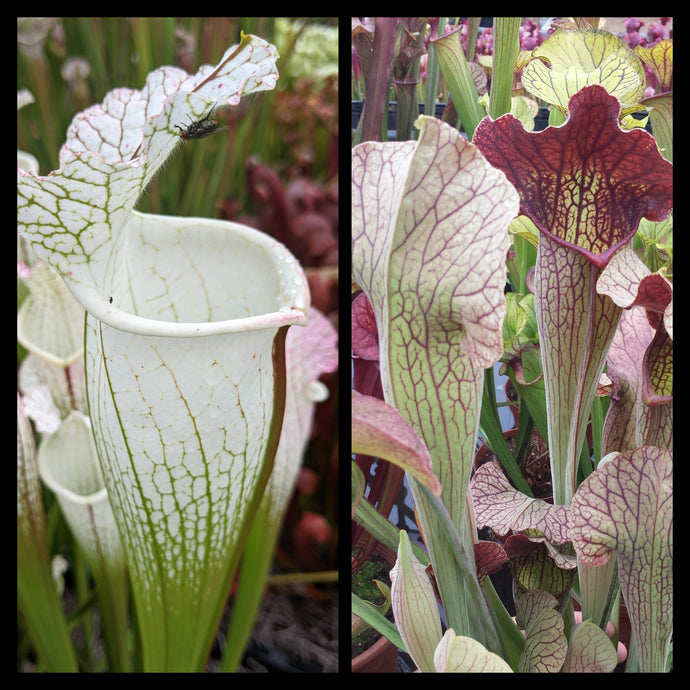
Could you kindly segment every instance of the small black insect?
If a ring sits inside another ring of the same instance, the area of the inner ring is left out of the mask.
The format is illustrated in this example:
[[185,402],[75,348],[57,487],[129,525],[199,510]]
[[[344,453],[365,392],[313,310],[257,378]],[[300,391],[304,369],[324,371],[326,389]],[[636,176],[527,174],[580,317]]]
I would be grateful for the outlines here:
[[111,305],[113,301],[113,297],[111,295],[109,298],[109,302]]
[[213,113],[213,108],[207,116],[197,122],[193,122],[185,128],[179,125],[175,125],[180,131],[180,135],[184,140],[199,139],[203,138],[215,132],[220,132],[228,130],[230,126],[218,127],[218,120],[209,119]]

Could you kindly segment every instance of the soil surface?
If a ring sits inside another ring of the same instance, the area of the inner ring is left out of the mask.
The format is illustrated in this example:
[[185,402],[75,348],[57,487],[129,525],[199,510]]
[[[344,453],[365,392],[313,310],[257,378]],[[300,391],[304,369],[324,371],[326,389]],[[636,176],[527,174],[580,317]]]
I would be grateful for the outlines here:
[[318,597],[294,586],[266,593],[257,616],[254,630],[241,667],[237,672],[256,673],[272,672],[283,673],[329,673],[338,671],[338,596],[336,587],[331,587],[327,590],[319,590]]
[[[374,579],[386,583],[390,588],[391,584],[389,573],[392,567],[379,555],[374,554],[356,571],[352,573],[352,587],[354,592],[363,599],[378,606],[384,603],[384,599],[381,593],[374,584]],[[354,636],[351,642],[351,657],[354,658],[375,643],[381,635],[371,627]],[[393,620],[392,612],[389,608],[385,615],[389,620]]]

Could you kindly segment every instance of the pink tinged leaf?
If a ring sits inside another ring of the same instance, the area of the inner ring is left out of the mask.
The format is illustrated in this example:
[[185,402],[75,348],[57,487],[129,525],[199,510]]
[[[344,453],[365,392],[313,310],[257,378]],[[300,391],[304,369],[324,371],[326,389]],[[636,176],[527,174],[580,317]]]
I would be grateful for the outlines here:
[[645,353],[642,365],[643,377],[642,397],[646,405],[660,405],[671,402],[673,398],[673,354],[672,335],[673,285],[660,274],[648,274],[641,279],[631,306],[643,307],[647,312],[647,317],[651,326],[657,330]]
[[377,398],[359,394],[353,391],[352,402],[352,448],[353,452],[385,459],[401,467],[426,486],[436,495],[440,495],[441,489],[440,484],[432,469],[431,457],[424,443],[411,426],[405,421],[396,408]]
[[672,451],[646,446],[630,451],[622,452],[595,470],[580,486],[572,501],[571,528],[573,544],[579,558],[588,565],[600,565],[607,562],[613,550],[617,554],[620,582],[639,652],[641,671],[663,671],[672,631],[672,532],[673,522],[672,499]]
[[290,328],[286,337],[286,360],[288,388],[285,415],[281,440],[281,453],[294,454],[296,451],[301,458],[301,451],[309,440],[315,404],[324,400],[328,392],[324,385],[318,380],[321,375],[335,371],[338,365],[337,332],[326,316],[314,307],[309,310],[306,328]]
[[23,397],[24,407],[27,417],[33,420],[35,426],[37,431],[43,434],[53,434],[58,430],[61,422],[60,412],[51,397],[49,387],[42,384],[33,387],[26,392]]
[[[631,405],[641,391],[642,401],[646,406],[661,406],[673,400],[673,358],[672,335],[673,284],[659,274],[652,274],[631,249],[625,248],[614,256],[602,273],[597,283],[597,292],[608,296],[621,306],[647,316],[625,316],[612,343],[609,355],[609,374],[615,381],[623,377],[615,392],[614,403],[609,413],[618,426],[618,438],[625,423],[622,416],[625,409],[630,415],[636,408]],[[630,449],[643,445],[657,445],[670,448],[671,409],[648,410],[640,407],[639,416],[634,416],[628,424],[635,426],[638,438],[634,439],[628,434],[624,445],[617,445],[612,438],[607,446],[612,450]],[[625,371],[619,372],[621,365]]]
[[526,132],[517,119],[508,114],[495,121],[484,119],[475,132],[474,142],[492,164],[505,172],[520,194],[521,212],[530,217],[541,232],[561,244],[572,247],[598,266],[604,266],[619,247],[632,240],[641,218],[660,221],[668,216],[672,208],[672,165],[661,156],[653,137],[640,128],[625,133],[618,124],[620,103],[601,86],[593,85],[582,89],[569,100],[569,119],[561,127],[549,127],[541,132]]
[[375,361],[379,361],[379,350],[377,326],[374,312],[370,302],[365,293],[361,293],[353,300],[351,308],[352,330],[351,337],[353,354],[359,358]]
[[503,353],[502,322],[505,311],[504,289],[506,276],[505,257],[509,246],[508,225],[517,213],[517,198],[511,185],[486,163],[475,147],[465,141],[456,130],[432,118],[422,118],[422,130],[404,196],[401,202],[398,229],[391,252],[391,319],[401,316],[407,321],[413,338],[425,331],[433,334],[435,340],[440,340],[438,355],[444,358],[445,348],[453,345],[453,332],[460,331],[461,349],[476,367],[490,367]]
[[387,286],[388,264],[399,208],[412,158],[416,149],[416,141],[383,143],[367,142],[355,147],[352,154],[352,262],[353,278],[362,288],[370,300],[379,323],[388,323]]
[[295,486],[305,450],[311,436],[316,404],[326,399],[328,395],[328,388],[318,379],[323,374],[335,371],[338,363],[337,332],[327,317],[314,307],[309,309],[306,327],[289,329],[286,338],[286,385],[285,408],[280,438],[273,468],[265,490],[262,506],[269,521],[279,523],[282,519]]
[[672,402],[673,398],[673,344],[664,328],[660,327],[656,332],[654,339],[645,353],[643,364],[643,381],[642,398],[644,403],[648,405],[661,405]]
[[607,372],[613,384],[610,403],[603,429],[602,451],[604,455],[612,451],[631,450],[642,445],[640,435],[641,429],[638,422],[642,380],[642,365],[644,354],[655,334],[642,309],[624,310],[617,330],[610,347],[607,359]]
[[503,174],[489,166],[476,148],[461,137],[457,130],[433,118],[422,117],[418,142],[366,143],[353,149],[353,277],[369,296],[379,325],[382,381],[386,400],[394,404],[420,434],[433,454],[436,473],[449,492],[445,498],[462,538],[467,486],[474,451],[483,378],[481,368],[491,365],[502,354],[502,321],[505,310],[504,290],[506,275],[505,259],[509,244],[508,227],[518,208],[517,195]]
[[[663,315],[664,325],[672,338],[673,284],[659,273],[652,273],[630,247],[625,247],[614,255],[598,279],[596,288],[598,293],[608,295],[617,305],[627,309],[636,306]],[[656,323],[652,322],[653,328],[657,327]]]
[[498,462],[490,462],[481,466],[475,473],[471,482],[471,491],[475,513],[477,527],[489,527],[500,535],[528,530],[538,531],[549,541],[554,544],[562,544],[570,540],[569,527],[569,507],[549,504],[538,499],[531,498],[513,488],[508,481]]
[[648,405],[663,405],[673,401],[673,345],[672,341],[673,285],[661,275],[651,274],[643,279],[640,284],[637,300],[633,303],[646,308],[650,324],[657,329],[652,342],[645,352],[643,364],[643,385],[642,394],[643,402]]
[[322,374],[334,372],[338,367],[337,332],[326,316],[316,308],[310,308],[306,327],[288,330],[286,346],[293,378],[297,382],[304,386],[318,379]]
[[371,303],[366,294],[362,292],[352,301],[351,310],[351,333],[353,374],[352,388],[365,395],[370,395],[383,399],[383,393],[380,373],[379,360],[380,355],[376,319]]
[[635,302],[640,284],[646,276],[650,275],[650,270],[637,255],[630,246],[623,248],[613,256],[599,277],[596,287],[598,293],[609,296],[619,307],[630,308]]

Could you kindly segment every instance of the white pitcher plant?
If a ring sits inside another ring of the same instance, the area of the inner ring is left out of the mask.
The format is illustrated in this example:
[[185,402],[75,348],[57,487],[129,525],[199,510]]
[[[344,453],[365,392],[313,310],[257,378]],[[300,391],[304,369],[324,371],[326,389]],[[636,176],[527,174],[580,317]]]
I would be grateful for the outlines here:
[[60,168],[45,177],[18,168],[18,231],[40,258],[55,269],[86,313],[85,346],[86,389],[93,433],[105,484],[127,556],[145,671],[199,671],[204,666],[242,549],[272,468],[281,431],[286,394],[285,337],[289,325],[306,325],[310,299],[307,282],[299,264],[283,245],[253,228],[225,221],[141,214],[134,210],[137,200],[176,147],[216,131],[215,112],[237,105],[244,94],[275,88],[277,49],[258,37],[243,35],[239,45],[231,47],[216,66],[204,66],[192,77],[178,68],[164,67],[150,73],[142,90],[118,89],[73,119],[60,154]]

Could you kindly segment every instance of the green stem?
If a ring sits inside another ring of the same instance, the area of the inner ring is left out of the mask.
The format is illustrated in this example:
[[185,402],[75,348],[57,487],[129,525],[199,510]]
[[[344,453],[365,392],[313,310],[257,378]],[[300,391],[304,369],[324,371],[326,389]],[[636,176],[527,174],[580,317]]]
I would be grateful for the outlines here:
[[490,650],[500,655],[502,651],[501,644],[476,574],[473,556],[470,556],[458,533],[448,512],[442,501],[428,489],[415,480],[411,480],[415,487],[425,499],[426,503],[434,514],[440,532],[445,538],[450,552],[455,562],[457,572],[464,582],[464,591],[468,600],[467,614],[469,627],[473,637],[479,641]]
[[265,589],[267,576],[272,561],[277,533],[276,526],[268,525],[264,514],[260,514],[253,525],[242,556],[242,563],[233,604],[231,621],[229,626],[221,663],[221,671],[227,673],[235,672],[240,663],[253,628],[256,615]]
[[[397,551],[399,542],[399,528],[391,522],[374,508],[367,500],[359,500],[353,519],[364,527],[372,536],[395,552]],[[425,565],[429,565],[429,556],[415,543],[411,542],[412,547],[415,557]]]
[[304,583],[323,583],[338,582],[339,578],[339,573],[336,569],[329,571],[308,572],[298,573],[284,573],[271,575],[267,577],[267,585],[286,585]]
[[534,496],[513,454],[505,441],[499,419],[495,395],[494,369],[490,367],[483,372],[485,377],[481,412],[481,429],[491,450],[498,458],[501,465],[518,490],[531,497]]
[[78,672],[78,666],[62,608],[62,603],[57,594],[54,582],[50,574],[47,553],[36,553],[45,549],[45,542],[40,543],[40,549],[34,550],[34,545],[18,538],[17,563],[17,587],[18,605],[41,663],[48,672]]
[[494,23],[494,50],[490,99],[490,115],[492,119],[496,119],[502,115],[510,112],[513,80],[513,69],[519,53],[519,30],[521,22],[521,17],[496,17]]
[[484,116],[481,107],[478,102],[478,94],[460,40],[460,34],[459,29],[429,42],[435,46],[441,71],[460,119],[463,129],[471,142],[475,129]]
[[358,597],[356,594],[352,593],[352,613],[358,616],[368,624],[384,636],[400,649],[406,650],[406,647],[395,625],[375,609],[374,606]]
[[125,567],[121,569],[105,569],[97,576],[94,572],[94,579],[98,596],[99,607],[101,612],[101,626],[108,659],[108,669],[113,672],[129,672],[133,671],[130,653],[130,646],[131,636],[129,626],[129,589]]
[[[424,97],[424,113],[429,116],[434,117],[435,113],[436,100],[438,91],[439,73],[439,66],[434,46],[431,43],[428,48]],[[446,17],[440,17],[438,21],[438,28],[445,27]]]
[[503,649],[502,656],[516,673],[519,669],[519,662],[525,642],[525,635],[520,631],[498,595],[489,577],[485,577],[482,583],[482,588],[496,629],[500,631],[500,641]]
[[481,17],[467,17],[467,53],[466,57],[468,62],[474,61],[477,39],[481,21]]

